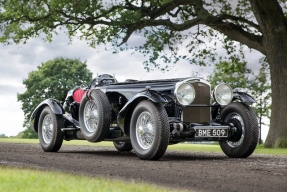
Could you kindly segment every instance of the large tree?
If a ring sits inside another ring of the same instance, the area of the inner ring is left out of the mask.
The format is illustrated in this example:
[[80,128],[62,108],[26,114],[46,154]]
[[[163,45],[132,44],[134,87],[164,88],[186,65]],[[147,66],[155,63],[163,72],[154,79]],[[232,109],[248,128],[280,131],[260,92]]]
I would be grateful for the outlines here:
[[29,123],[29,119],[33,111],[40,102],[48,98],[52,98],[62,102],[64,101],[68,91],[77,86],[87,85],[91,82],[92,78],[92,74],[87,68],[86,62],[82,62],[77,59],[59,58],[55,58],[39,65],[36,70],[29,73],[28,78],[23,80],[23,84],[24,84],[27,90],[23,93],[18,93],[17,95],[18,101],[20,101],[22,105],[22,109],[25,117],[23,126],[27,129],[23,133],[22,137],[27,138],[34,138],[38,136],[31,128]]
[[[166,62],[177,62],[180,57],[194,63],[204,64],[197,59],[204,59],[210,56],[212,62],[215,58],[218,47],[217,40],[221,41],[228,54],[235,56],[240,56],[245,47],[259,51],[267,58],[270,68],[272,87],[272,111],[270,129],[265,145],[272,148],[278,140],[287,143],[287,102],[286,98],[287,92],[287,33],[286,0],[166,0],[113,0],[109,1],[103,0],[29,0],[25,1],[13,0],[2,0],[0,11],[1,34],[0,41],[8,43],[15,42],[25,42],[29,38],[38,36],[43,33],[47,35],[47,40],[51,40],[53,35],[59,30],[65,29],[70,37],[77,36],[88,41],[91,46],[111,42],[111,49],[121,50],[125,49],[129,39],[135,36],[131,34],[139,34],[137,43],[144,42],[133,47],[137,51],[150,56],[148,62],[143,63],[149,68],[154,66],[165,69],[157,64],[159,58]],[[179,55],[179,45],[186,45],[187,55]]]

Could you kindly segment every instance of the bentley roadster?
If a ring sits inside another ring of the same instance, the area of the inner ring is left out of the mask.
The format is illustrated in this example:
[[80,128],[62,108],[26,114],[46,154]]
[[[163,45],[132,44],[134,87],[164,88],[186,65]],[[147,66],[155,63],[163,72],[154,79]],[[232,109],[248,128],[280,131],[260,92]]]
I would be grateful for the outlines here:
[[149,160],[156,160],[162,157],[166,151],[168,145],[181,142],[218,141],[222,150],[227,156],[235,158],[245,158],[251,155],[256,147],[258,139],[258,124],[256,116],[249,105],[256,101],[250,95],[238,89],[233,90],[228,84],[220,84],[211,92],[210,83],[200,78],[186,78],[142,81],[130,80],[119,82],[111,75],[103,74],[94,79],[88,87],[77,87],[68,92],[66,99],[62,103],[52,98],[42,101],[32,113],[31,118],[31,126],[38,134],[41,147],[46,152],[56,152],[61,148],[63,140],[83,139],[91,142],[112,141],[117,151],[129,151],[133,150],[140,159]]

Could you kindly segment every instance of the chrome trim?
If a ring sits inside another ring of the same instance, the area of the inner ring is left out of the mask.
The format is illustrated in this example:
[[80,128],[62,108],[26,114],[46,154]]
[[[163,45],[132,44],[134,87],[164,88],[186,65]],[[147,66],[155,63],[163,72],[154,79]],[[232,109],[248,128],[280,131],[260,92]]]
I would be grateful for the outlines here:
[[[185,79],[176,83],[175,86],[174,93],[173,93],[177,103],[183,106],[190,106],[191,104],[191,103],[188,105],[182,105],[178,100],[176,94],[177,90],[180,85],[184,83],[188,83],[192,85],[194,87],[192,84],[193,83],[199,82],[209,86],[210,88],[210,83],[207,81],[201,78],[197,77],[193,77],[191,78]],[[210,89],[210,94],[211,92],[211,87]],[[197,94],[196,92],[195,94]]]
[[[229,85],[225,83],[220,83],[222,84],[217,85],[212,92],[212,95],[216,103],[217,103],[222,106],[225,106],[231,103],[233,98],[233,94],[234,96],[233,91],[233,90],[230,85]],[[225,104],[220,103],[215,96],[215,93],[219,86],[223,86],[221,85],[227,85],[225,86],[229,87],[231,95],[229,102]]]
[[[177,102],[183,106],[184,106],[192,104],[193,100],[194,101],[196,94],[195,88],[194,87],[191,83],[187,82],[183,82],[179,84],[177,84],[177,85],[174,92],[175,97]],[[191,88],[192,89],[193,89],[194,94],[193,98],[188,104],[184,104],[179,101],[178,96],[178,89],[181,85],[185,84],[186,84],[190,86]]]

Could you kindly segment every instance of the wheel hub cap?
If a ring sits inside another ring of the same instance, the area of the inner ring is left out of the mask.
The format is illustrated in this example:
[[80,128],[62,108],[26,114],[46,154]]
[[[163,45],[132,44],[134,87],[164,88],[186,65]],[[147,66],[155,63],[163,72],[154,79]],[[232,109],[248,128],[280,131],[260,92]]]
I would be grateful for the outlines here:
[[243,143],[245,133],[245,129],[244,122],[242,118],[239,114],[235,113],[233,113],[229,114],[226,118],[227,122],[231,122],[233,121],[235,126],[240,130],[237,134],[240,134],[236,136],[236,140],[237,140],[236,142],[232,141],[228,141],[227,143],[230,147],[235,148],[239,146]]

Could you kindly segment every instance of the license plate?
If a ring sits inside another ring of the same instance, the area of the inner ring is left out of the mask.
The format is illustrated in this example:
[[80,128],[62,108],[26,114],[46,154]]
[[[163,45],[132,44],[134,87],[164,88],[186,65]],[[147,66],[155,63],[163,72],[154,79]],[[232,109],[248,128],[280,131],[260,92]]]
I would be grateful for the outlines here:
[[196,128],[196,132],[195,137],[228,137],[228,132],[226,128],[214,128],[210,129],[204,128]]

